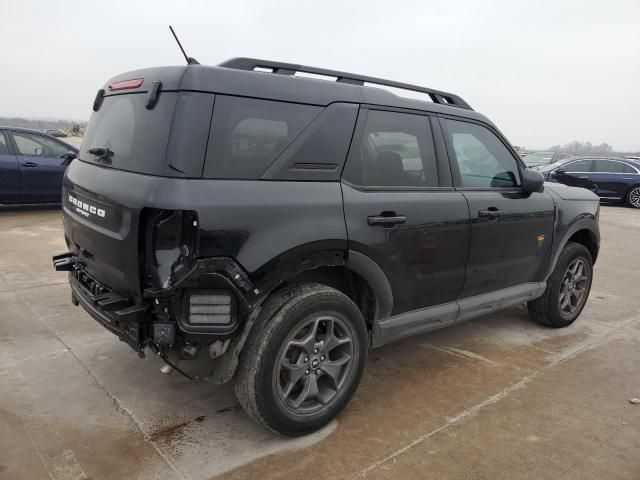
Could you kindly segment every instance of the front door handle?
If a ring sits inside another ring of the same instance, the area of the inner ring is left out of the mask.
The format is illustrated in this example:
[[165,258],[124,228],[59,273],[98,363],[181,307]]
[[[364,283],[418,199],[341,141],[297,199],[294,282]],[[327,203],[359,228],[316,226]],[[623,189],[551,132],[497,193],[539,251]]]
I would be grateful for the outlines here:
[[384,214],[384,211],[383,214],[372,216],[367,216],[368,225],[372,226],[379,225],[390,227],[394,225],[400,224],[404,224],[406,221],[406,216],[402,215],[398,215],[393,212],[389,212],[389,214]]
[[496,207],[489,207],[488,209],[484,210],[479,210],[478,215],[481,218],[486,218],[490,220],[498,220],[496,219],[504,214],[502,210]]
[[22,163],[22,165],[23,167],[32,168],[38,167],[38,164],[33,162],[24,162],[26,163]]

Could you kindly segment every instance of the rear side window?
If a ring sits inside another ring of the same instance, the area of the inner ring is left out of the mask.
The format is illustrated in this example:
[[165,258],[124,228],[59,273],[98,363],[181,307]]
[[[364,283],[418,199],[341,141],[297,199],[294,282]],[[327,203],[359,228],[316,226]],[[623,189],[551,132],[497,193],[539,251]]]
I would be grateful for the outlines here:
[[[167,147],[177,95],[175,92],[161,92],[156,106],[152,110],[145,107],[147,95],[138,93],[107,96],[98,111],[92,113],[83,141],[79,156],[81,160],[117,169],[155,175],[164,175]],[[110,162],[102,160],[88,152],[91,148],[107,148],[113,153],[110,157]]]
[[505,188],[518,186],[519,180],[517,161],[496,135],[487,128],[477,124],[446,119],[446,124],[457,162],[463,187],[490,188]]
[[595,165],[594,172],[615,173],[637,173],[634,169],[628,165],[621,162],[612,161],[606,160],[595,160]]
[[218,95],[215,101],[213,119],[205,163],[204,178],[257,179],[284,150],[313,120],[322,111],[322,107]]
[[429,118],[425,116],[383,111],[372,110],[367,113],[366,122],[359,143],[352,148],[344,178],[356,185],[390,187],[426,187],[438,185],[437,168]]

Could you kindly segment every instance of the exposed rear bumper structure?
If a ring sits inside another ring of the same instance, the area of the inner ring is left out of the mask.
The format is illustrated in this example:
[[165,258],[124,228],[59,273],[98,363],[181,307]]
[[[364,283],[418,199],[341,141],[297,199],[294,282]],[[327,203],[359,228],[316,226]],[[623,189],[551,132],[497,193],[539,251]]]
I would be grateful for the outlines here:
[[[73,304],[81,306],[99,323],[133,348],[140,356],[144,356],[144,348],[149,345],[162,349],[175,347],[178,343],[176,334],[182,338],[182,343],[197,343],[204,344],[233,336],[238,329],[240,316],[250,308],[246,295],[249,291],[255,295],[252,284],[244,272],[231,258],[213,258],[199,260],[190,273],[169,289],[144,289],[142,301],[136,302],[132,296],[128,297],[116,292],[89,273],[83,260],[71,251],[54,256],[52,260],[55,270],[68,272]],[[203,289],[198,283],[203,276],[209,280],[216,279],[224,288],[220,290]],[[170,314],[178,305],[185,307],[175,315]],[[225,313],[229,320],[222,322],[220,312]],[[173,332],[170,339],[167,332]]]
[[132,300],[115,293],[95,279],[84,270],[82,261],[70,252],[67,252],[53,257],[54,268],[58,271],[68,271],[73,303],[81,305],[95,320],[128,344],[137,352],[141,352],[148,334],[146,325],[148,320],[147,307],[143,305],[133,305]]

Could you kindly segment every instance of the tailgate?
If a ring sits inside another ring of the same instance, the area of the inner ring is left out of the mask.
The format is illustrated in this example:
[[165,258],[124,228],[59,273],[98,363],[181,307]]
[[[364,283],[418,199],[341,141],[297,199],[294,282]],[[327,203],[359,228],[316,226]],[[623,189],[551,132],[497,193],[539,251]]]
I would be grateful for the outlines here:
[[115,292],[127,297],[133,297],[137,302],[140,298],[141,280],[140,218],[147,198],[155,182],[155,177],[101,167],[76,160],[68,167],[63,184],[63,216],[65,239],[70,250],[82,260],[88,273]]

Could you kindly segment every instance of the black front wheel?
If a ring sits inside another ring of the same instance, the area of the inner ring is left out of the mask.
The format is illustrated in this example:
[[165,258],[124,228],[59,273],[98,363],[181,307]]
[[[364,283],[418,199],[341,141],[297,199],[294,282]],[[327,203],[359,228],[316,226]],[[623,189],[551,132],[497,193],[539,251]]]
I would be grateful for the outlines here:
[[567,326],[574,322],[584,308],[590,291],[593,274],[593,262],[589,250],[581,244],[569,242],[561,253],[555,268],[548,280],[546,290],[541,298],[528,302],[528,309],[533,319],[539,323],[547,326],[559,328]]
[[315,284],[304,284],[278,292],[266,302],[254,326],[242,353],[235,385],[236,394],[245,411],[256,421],[279,433],[292,436],[302,435],[321,428],[334,418],[348,402],[358,386],[367,358],[367,332],[364,320],[357,306],[341,292],[327,286]]

